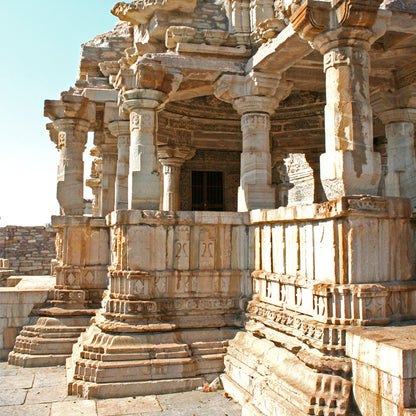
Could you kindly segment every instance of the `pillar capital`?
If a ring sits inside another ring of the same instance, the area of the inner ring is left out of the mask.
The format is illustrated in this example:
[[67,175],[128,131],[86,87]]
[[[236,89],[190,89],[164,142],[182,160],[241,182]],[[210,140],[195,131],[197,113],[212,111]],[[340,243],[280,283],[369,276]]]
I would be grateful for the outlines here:
[[112,135],[118,138],[122,136],[130,136],[130,122],[127,120],[117,120],[113,121],[108,124],[108,128]]
[[195,149],[190,146],[173,144],[168,144],[159,146],[157,151],[159,160],[163,167],[163,194],[162,209],[165,211],[176,211],[180,209],[179,184],[181,167],[185,161],[192,158],[195,154]]
[[158,146],[157,152],[159,161],[163,165],[173,164],[177,164],[182,165],[185,161],[190,159],[194,157],[196,149],[190,146],[173,144],[168,144],[166,145],[162,145]]
[[85,97],[78,95],[73,95],[69,93],[63,93],[60,100],[45,100],[44,109],[44,115],[53,121],[62,120],[82,120],[88,123],[94,122],[96,113],[95,104]]
[[[167,97],[178,89],[182,79],[182,74],[179,69],[167,66],[149,58],[141,58],[129,68],[122,69],[117,76],[115,84],[117,89],[119,89],[123,95],[133,90],[126,99],[137,99],[132,97],[137,94],[136,90],[143,91],[157,91],[166,96],[162,101],[167,100]],[[146,94],[141,93],[138,98],[143,99],[147,98]],[[149,99],[154,99],[154,94],[150,93]]]
[[395,91],[378,92],[372,95],[371,101],[374,111],[380,119],[384,125],[395,122],[405,122],[416,123],[416,84],[411,85],[413,86],[404,87]]
[[142,89],[133,89],[125,92],[122,96],[122,101],[123,109],[130,113],[134,111],[138,111],[142,109],[146,109],[159,110],[163,107],[163,104],[167,101],[168,97],[164,92],[158,90]]
[[251,71],[248,75],[227,74],[223,74],[214,85],[215,95],[218,99],[231,103],[240,115],[250,112],[262,112],[272,114],[278,106],[279,102],[290,94],[292,84],[281,80],[281,74],[273,74]]
[[379,7],[384,0],[334,0],[331,2],[326,2],[314,0],[306,0],[301,6],[297,8],[291,16],[290,21],[294,30],[304,39],[311,42],[315,41],[316,37],[326,32],[329,34],[331,31],[340,41],[344,36],[340,36],[345,28],[350,28],[359,33],[371,29],[373,36],[373,41],[384,33],[385,29],[386,18],[390,17],[389,13],[379,14]]

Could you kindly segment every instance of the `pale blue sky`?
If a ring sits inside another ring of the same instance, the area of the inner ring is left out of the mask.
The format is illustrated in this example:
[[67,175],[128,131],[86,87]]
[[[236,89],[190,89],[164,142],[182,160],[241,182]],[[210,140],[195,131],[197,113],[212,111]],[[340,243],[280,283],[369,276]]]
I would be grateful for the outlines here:
[[43,117],[43,103],[45,99],[59,99],[60,93],[74,84],[77,76],[80,51],[80,45],[97,35],[111,30],[118,20],[109,12],[116,1],[112,0],[26,0],[12,1],[0,0],[1,9],[0,42],[1,59],[0,70],[1,89],[0,100],[0,226],[11,225],[41,225],[50,221],[50,216],[58,214],[58,206],[56,200],[56,174],[58,159],[58,151],[50,140],[44,125],[50,120]]

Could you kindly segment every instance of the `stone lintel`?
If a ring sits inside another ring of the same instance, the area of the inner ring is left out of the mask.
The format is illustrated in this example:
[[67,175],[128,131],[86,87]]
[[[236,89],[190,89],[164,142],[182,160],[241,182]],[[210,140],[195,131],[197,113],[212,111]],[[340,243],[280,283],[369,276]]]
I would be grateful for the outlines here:
[[85,88],[83,91],[82,95],[91,100],[91,101],[103,103],[113,102],[117,102],[118,96],[118,91],[114,89],[104,88]]
[[249,213],[225,212],[193,211],[181,211],[171,212],[148,210],[117,210],[106,216],[107,226],[113,227],[123,225],[155,224],[158,225],[167,224],[171,225],[178,224],[184,225],[199,224],[214,224],[219,225],[223,224],[234,225],[247,225],[249,220]]
[[92,228],[106,228],[107,226],[104,218],[96,217],[75,216],[71,216],[67,215],[68,216],[51,216],[51,223],[53,228],[58,229],[64,228],[72,226],[78,226],[83,227],[88,226]]
[[312,48],[305,40],[301,39],[291,25],[289,25],[270,41],[262,45],[252,57],[248,61],[246,67],[246,72],[249,72],[253,70],[280,73],[284,72],[306,56],[312,52]]
[[336,200],[320,204],[312,204],[299,206],[283,207],[273,210],[255,210],[250,213],[250,223],[255,224],[267,222],[272,222],[283,221],[287,222],[292,221],[320,221],[326,219],[355,215],[368,216],[382,218],[411,218],[412,212],[410,200],[403,198],[393,198],[373,196],[356,195],[358,196],[348,196],[342,197]]

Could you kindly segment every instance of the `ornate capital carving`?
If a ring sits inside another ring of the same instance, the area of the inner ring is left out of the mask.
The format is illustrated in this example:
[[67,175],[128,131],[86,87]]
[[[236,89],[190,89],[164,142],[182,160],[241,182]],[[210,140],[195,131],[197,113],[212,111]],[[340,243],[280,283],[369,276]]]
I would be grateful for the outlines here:
[[330,3],[324,2],[317,2],[313,0],[306,0],[301,6],[296,9],[290,18],[290,21],[294,30],[303,38],[310,41],[317,35],[329,29],[330,12]]
[[[133,89],[126,92],[121,96],[121,100],[124,110],[130,112],[135,110],[146,109],[161,109],[168,98],[167,94],[157,90],[141,89]],[[132,116],[130,113],[130,119],[132,122]]]
[[232,74],[225,74],[221,76],[214,86],[214,93],[216,97],[224,101],[232,103],[235,109],[241,114],[248,112],[264,112],[272,114],[281,100],[287,97],[290,93],[293,84],[286,82],[282,82],[280,74],[269,74],[252,71],[245,76]]
[[384,124],[388,124],[394,122],[408,122],[415,123],[416,119],[416,84],[409,87],[405,87],[395,91],[377,92],[371,97],[371,101],[374,111],[383,123]]
[[163,166],[172,165],[182,165],[185,161],[193,158],[195,154],[196,149],[190,146],[172,145],[159,145],[157,150],[158,158],[160,162]]
[[108,127],[112,135],[119,138],[125,136],[130,136],[130,122],[126,120],[117,120],[110,123],[109,123]]
[[[315,37],[324,32],[341,28],[372,29],[377,19],[378,11],[379,7],[383,0],[334,0],[331,2],[326,2],[314,0],[307,0],[290,16],[290,21],[295,31],[304,39],[309,41],[313,41]],[[375,39],[383,33],[374,33]]]
[[324,72],[326,72],[328,68],[332,67],[336,67],[344,65],[359,65],[369,70],[370,66],[370,61],[369,56],[365,49],[363,50],[362,48],[349,46],[342,46],[333,48],[325,54],[324,59]]
[[116,87],[120,90],[122,94],[130,90],[156,90],[168,95],[176,92],[182,80],[182,75],[180,70],[163,65],[159,62],[144,58],[137,61],[132,67],[120,70],[116,82]]
[[74,95],[70,93],[63,93],[60,100],[45,100],[44,109],[44,115],[54,121],[60,119],[73,119],[84,120],[89,123],[92,123],[95,119],[96,111],[94,103],[89,101],[89,99],[83,96],[78,95]]

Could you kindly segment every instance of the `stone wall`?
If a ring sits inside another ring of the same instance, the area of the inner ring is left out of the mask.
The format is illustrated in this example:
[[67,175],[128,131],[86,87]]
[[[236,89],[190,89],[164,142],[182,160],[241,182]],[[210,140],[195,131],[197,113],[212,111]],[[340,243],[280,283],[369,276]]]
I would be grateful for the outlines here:
[[0,257],[9,259],[9,268],[15,270],[16,274],[21,275],[46,275],[50,274],[51,260],[55,258],[55,231],[44,226],[23,227],[21,226],[7,226],[0,228]]

